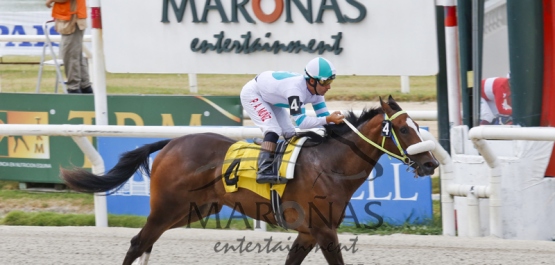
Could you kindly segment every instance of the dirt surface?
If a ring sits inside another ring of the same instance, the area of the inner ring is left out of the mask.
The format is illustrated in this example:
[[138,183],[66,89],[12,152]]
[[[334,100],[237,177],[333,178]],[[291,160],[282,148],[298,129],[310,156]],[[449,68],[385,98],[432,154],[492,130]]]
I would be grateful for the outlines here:
[[[339,241],[349,249],[342,252],[346,264],[442,264],[501,264],[505,265],[518,264],[553,264],[555,253],[555,242],[536,241],[503,240],[486,237],[478,238],[463,238],[438,236],[395,235],[385,236],[339,235]],[[129,241],[140,229],[120,228],[75,227],[22,227],[0,226],[0,264],[57,264],[121,264],[129,246]],[[231,231],[192,229],[175,229],[165,232],[154,246],[149,265],[164,264],[283,264],[287,255],[287,251],[281,250],[291,246],[296,234],[247,231]],[[303,264],[326,264],[321,252],[313,252],[308,255]],[[236,247],[238,250],[225,252],[225,245]],[[243,240],[243,247],[239,248],[239,240]],[[250,241],[252,246],[246,247]]]

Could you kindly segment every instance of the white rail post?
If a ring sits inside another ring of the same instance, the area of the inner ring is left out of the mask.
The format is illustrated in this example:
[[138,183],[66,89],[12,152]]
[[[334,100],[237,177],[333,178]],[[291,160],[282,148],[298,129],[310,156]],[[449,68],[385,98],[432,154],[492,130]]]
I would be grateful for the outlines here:
[[482,155],[484,159],[491,169],[490,182],[489,211],[490,215],[489,218],[490,230],[490,234],[499,238],[503,237],[501,209],[502,204],[501,199],[501,167],[499,160],[495,155],[484,139],[479,139],[473,138],[472,140],[476,148]]
[[[456,225],[454,205],[454,196],[449,193],[448,189],[449,185],[453,182],[454,176],[453,178],[454,172],[453,165],[451,159],[446,151],[444,150],[448,159],[448,163],[440,161],[442,165],[440,174],[441,186],[441,198],[442,220],[443,235],[456,236]],[[442,145],[436,144],[440,147]],[[437,157],[436,153],[433,154]]]
[[455,221],[454,200],[453,196],[448,191],[448,186],[452,183],[454,176],[454,167],[451,158],[445,149],[440,145],[432,134],[428,131],[422,129],[421,133],[424,140],[431,140],[435,142],[435,148],[432,152],[441,165],[440,169],[441,171],[440,178],[441,176],[441,198],[442,220],[443,235],[456,236]]
[[410,93],[410,80],[409,76],[401,76],[401,92],[405,94]]
[[[106,81],[105,65],[104,56],[102,30],[101,17],[100,0],[91,0],[91,18],[92,26],[91,33],[92,37],[93,74],[94,99],[95,111],[95,125],[108,125],[108,111],[107,104]],[[106,212],[107,207],[106,196],[103,194],[95,194],[95,211],[101,211]],[[107,227],[108,225],[107,215],[101,216],[95,213],[96,221],[96,226],[103,227]],[[104,174],[104,172],[100,172],[97,174]]]
[[480,213],[478,197],[476,196],[473,185],[468,191],[466,195],[467,202],[468,220],[468,229],[469,233],[468,233],[470,237],[481,237],[480,228],[481,228],[480,221]]
[[254,231],[263,232],[267,231],[266,224],[266,222],[259,220],[253,219],[254,229]]
[[198,93],[198,89],[197,76],[195,73],[191,73],[189,74],[188,75],[189,81],[189,85],[190,93]]
[[[92,169],[92,173],[99,175],[104,174],[105,170],[104,162],[102,158],[90,141],[86,137],[82,136],[73,136],[72,138],[87,157],[91,162],[93,166]],[[107,227],[108,225],[107,207],[106,196],[104,193],[95,193],[94,199],[95,217],[95,222],[96,226],[101,227]]]
[[458,32],[457,18],[456,13],[457,9],[455,0],[443,0],[441,5],[443,5],[446,12],[445,21],[445,37],[446,49],[447,71],[448,96],[449,122],[451,127],[460,125],[462,123],[461,112],[460,80],[459,71]]

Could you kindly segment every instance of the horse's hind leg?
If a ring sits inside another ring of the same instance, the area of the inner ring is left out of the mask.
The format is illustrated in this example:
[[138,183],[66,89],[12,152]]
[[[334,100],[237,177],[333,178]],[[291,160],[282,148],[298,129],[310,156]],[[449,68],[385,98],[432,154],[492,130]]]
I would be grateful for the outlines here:
[[145,225],[141,230],[131,241],[131,245],[122,264],[125,265],[129,265],[147,251],[152,249],[152,246],[164,232],[182,219],[187,213],[181,205],[163,205],[164,201],[160,204],[152,205],[152,211]]
[[293,245],[288,254],[285,264],[301,264],[305,258],[310,252],[316,244],[316,240],[311,235],[307,233],[303,233],[299,232],[299,233],[293,244]]
[[321,229],[313,228],[311,232],[316,240],[328,264],[338,264],[342,265],[344,263],[341,251],[341,247],[338,240],[337,231],[334,229]]
[[152,222],[150,217],[149,217],[146,224],[136,236],[132,238],[130,247],[122,264],[125,265],[130,265],[138,258],[144,253],[148,250],[151,250],[154,243],[168,227],[168,225],[163,225],[156,222]]
[[[207,216],[212,213],[220,212],[221,206],[216,206],[215,211],[217,212],[212,212],[213,206],[209,203],[198,208],[200,214],[198,214],[194,211],[183,211],[179,214],[174,214],[171,216],[167,216],[169,211],[159,214],[153,211],[142,230],[131,241],[131,245],[124,260],[123,265],[131,265],[133,261],[140,257],[141,257],[139,264],[146,265],[148,261],[153,245],[158,239],[167,229],[184,226],[190,223],[195,222]],[[166,208],[169,209],[177,209],[177,207]],[[181,207],[182,209],[187,207]]]

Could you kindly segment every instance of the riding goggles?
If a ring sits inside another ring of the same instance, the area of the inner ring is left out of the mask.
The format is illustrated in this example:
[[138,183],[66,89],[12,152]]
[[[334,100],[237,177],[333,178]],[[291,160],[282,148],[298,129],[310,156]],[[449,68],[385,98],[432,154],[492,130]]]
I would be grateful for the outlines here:
[[306,73],[308,76],[309,77],[316,80],[320,85],[325,86],[326,86],[332,83],[336,76],[335,74],[334,74],[327,78],[316,78],[311,76],[307,73]]
[[320,85],[325,86],[326,86],[332,83],[335,78],[335,75],[332,75],[332,76],[326,79],[319,79],[317,80]]

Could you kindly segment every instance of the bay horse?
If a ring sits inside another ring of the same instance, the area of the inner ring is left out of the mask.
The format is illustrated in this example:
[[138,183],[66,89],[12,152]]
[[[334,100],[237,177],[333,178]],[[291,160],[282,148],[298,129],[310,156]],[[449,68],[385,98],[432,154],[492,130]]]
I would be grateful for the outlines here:
[[[287,224],[298,223],[294,228],[298,233],[284,264],[300,264],[315,246],[319,245],[328,264],[344,264],[338,241],[337,230],[343,219],[347,204],[355,191],[364,183],[383,152],[401,159],[412,167],[418,176],[431,175],[439,165],[429,148],[415,153],[406,150],[424,143],[420,135],[418,125],[399,106],[391,96],[386,103],[380,98],[381,107],[364,110],[358,118],[351,110],[345,117],[346,123],[325,125],[326,137],[312,132],[299,133],[311,137],[306,143],[318,143],[302,149],[295,165],[294,176],[288,183],[282,197],[283,202],[295,202],[301,209],[287,208],[282,213]],[[123,154],[114,168],[104,175],[96,175],[80,168],[70,170],[62,169],[61,176],[67,186],[76,191],[92,193],[109,191],[122,185],[141,167],[150,174],[151,182],[150,214],[145,225],[136,236],[131,239],[131,245],[123,261],[123,265],[131,265],[138,257],[141,264],[147,263],[154,244],[166,230],[185,226],[209,215],[220,211],[223,205],[233,207],[239,202],[242,214],[261,220],[259,205],[269,205],[269,201],[249,190],[243,189],[227,194],[221,179],[222,166],[227,149],[236,141],[221,135],[210,133],[188,135],[149,144]],[[316,207],[325,217],[329,216],[331,220],[324,218],[308,218],[309,207]],[[262,221],[275,225],[276,221],[274,213],[269,210]],[[153,163],[151,172],[147,171],[149,154],[160,150]],[[394,137],[388,138],[381,135],[390,131]],[[189,206],[193,203],[199,206],[194,212]]]

